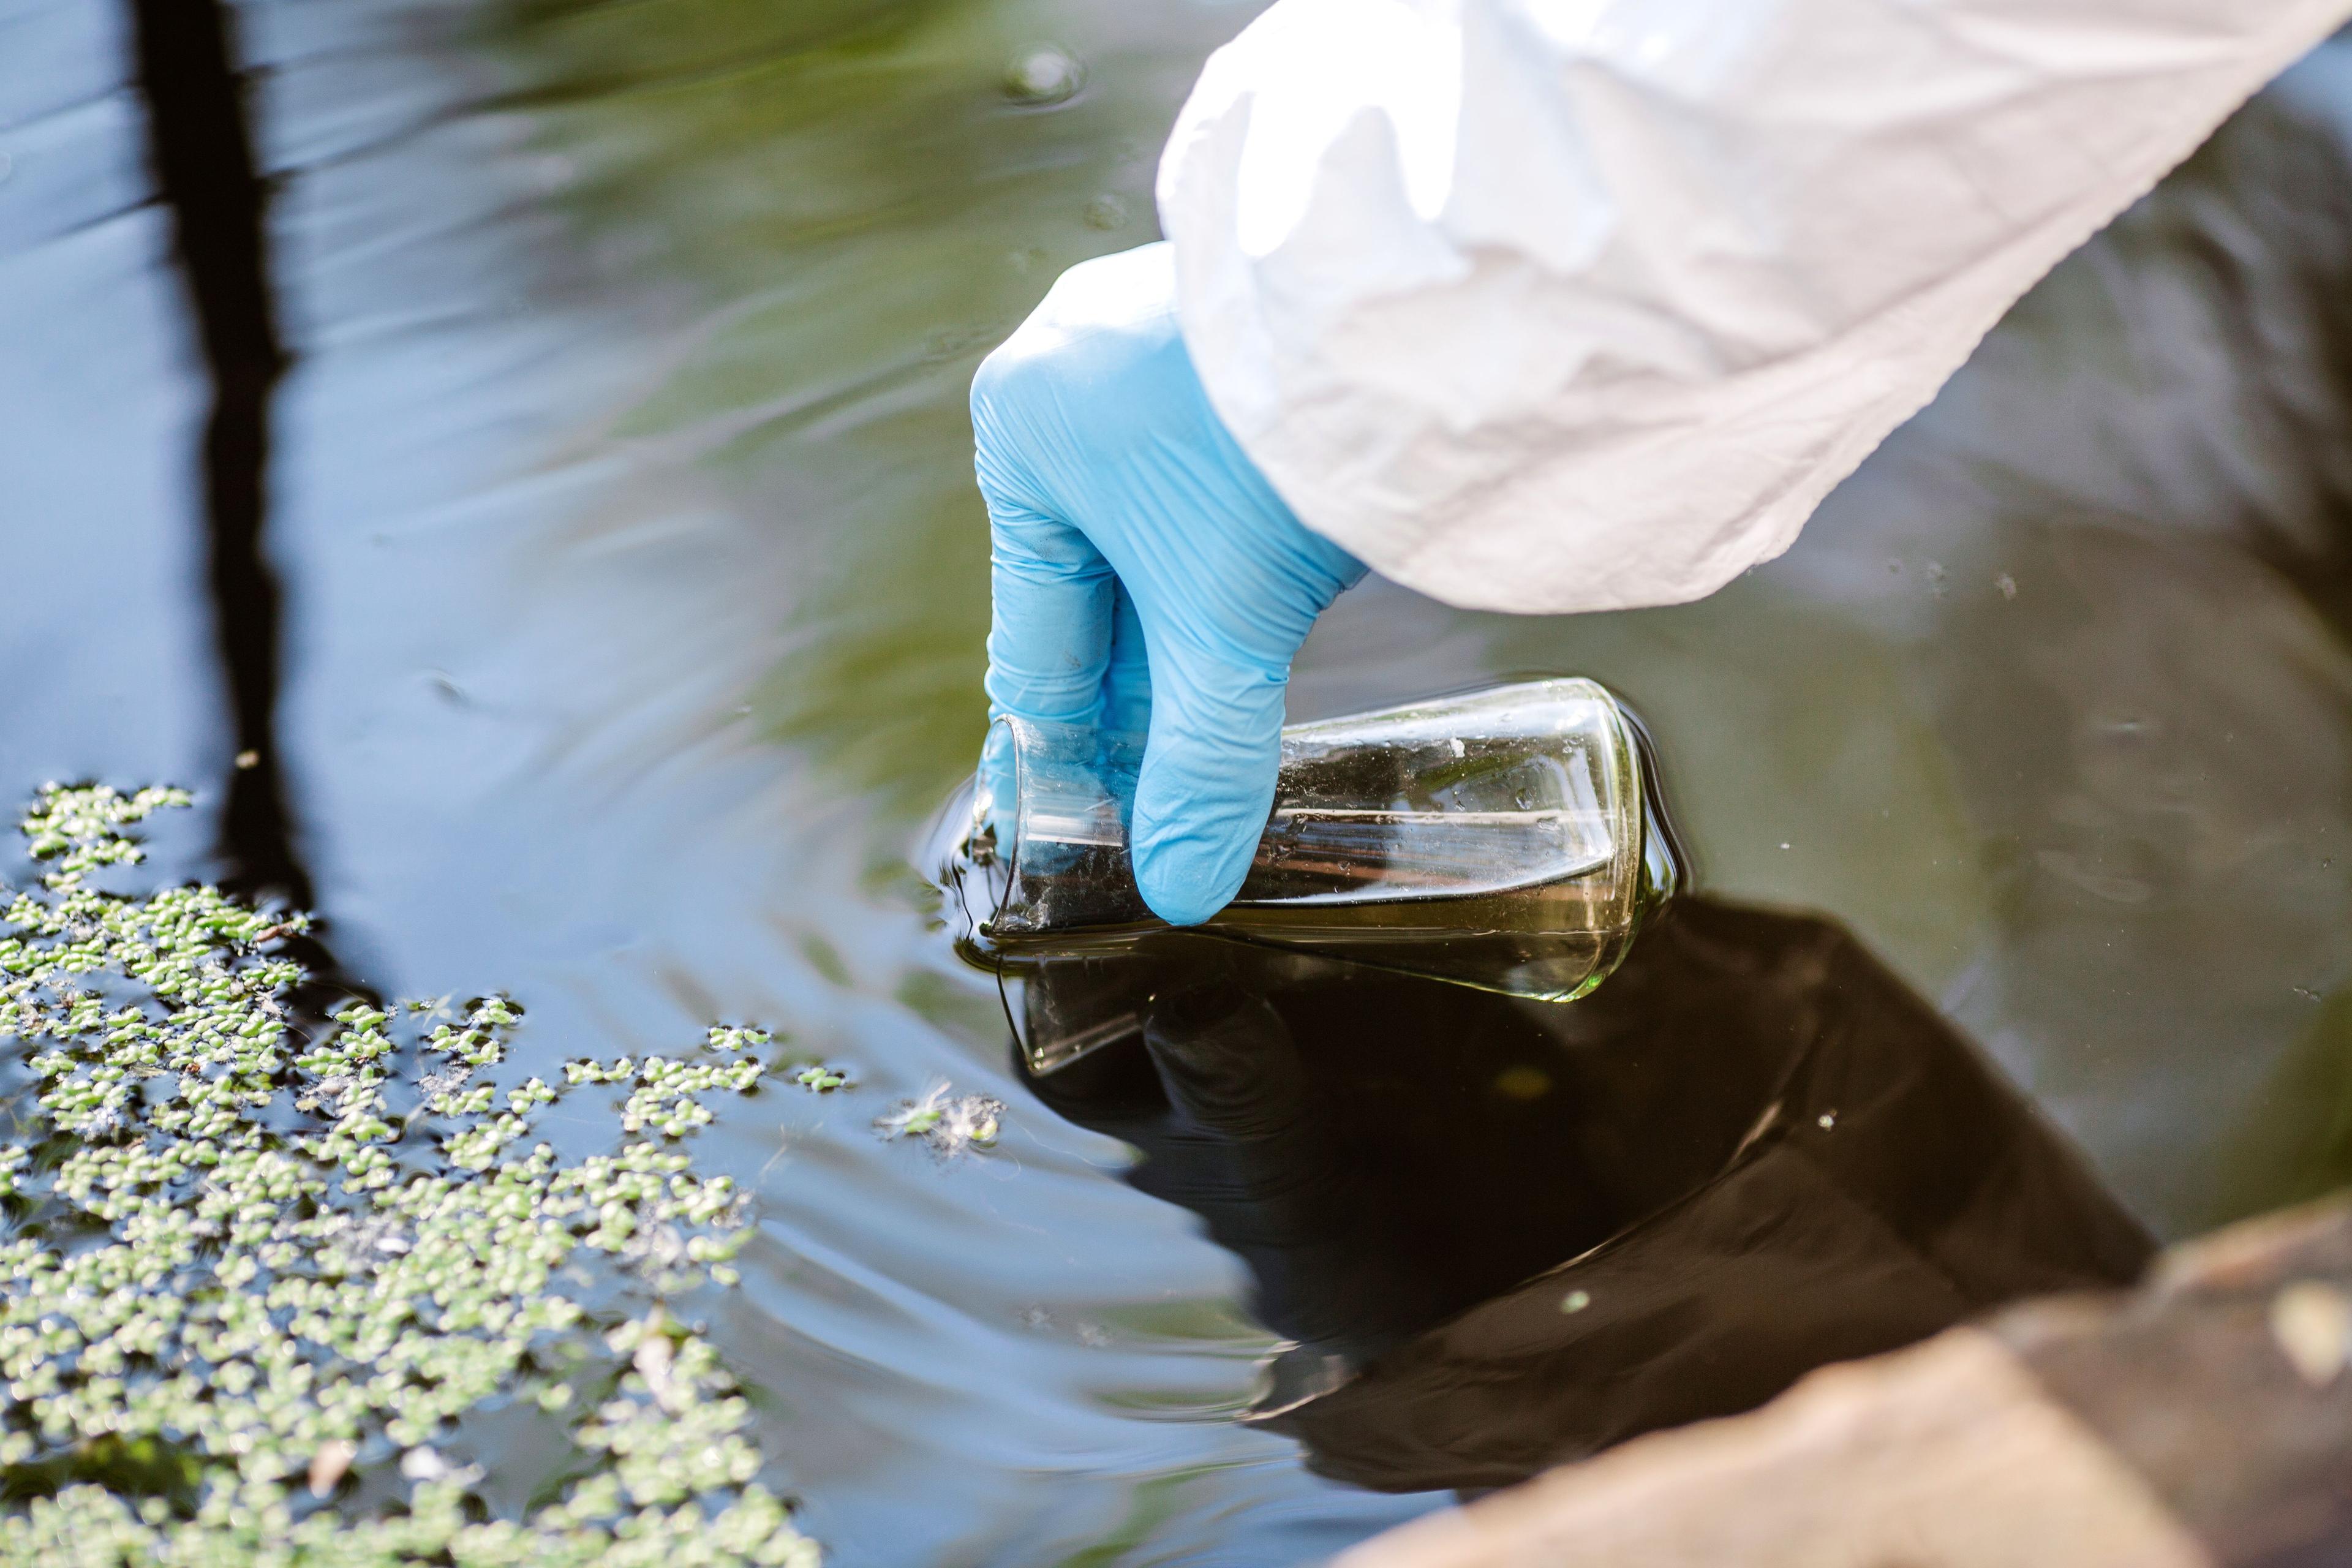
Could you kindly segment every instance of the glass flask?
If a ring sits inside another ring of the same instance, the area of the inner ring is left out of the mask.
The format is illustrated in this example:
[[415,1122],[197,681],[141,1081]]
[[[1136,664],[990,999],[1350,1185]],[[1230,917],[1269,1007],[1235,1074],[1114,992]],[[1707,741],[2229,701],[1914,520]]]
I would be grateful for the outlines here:
[[[1647,910],[1674,890],[1680,870],[1652,799],[1640,727],[1608,690],[1589,679],[1558,679],[1517,683],[1285,729],[1273,809],[1238,895],[1197,933],[1321,955],[1525,997],[1567,1002],[1601,983],[1623,955]],[[995,721],[976,775],[943,809],[922,853],[923,868],[945,892],[965,957],[1003,973],[1055,961],[1097,960],[1133,951],[1166,927],[1145,906],[1133,879],[1128,838],[1143,736],[1005,717]]]

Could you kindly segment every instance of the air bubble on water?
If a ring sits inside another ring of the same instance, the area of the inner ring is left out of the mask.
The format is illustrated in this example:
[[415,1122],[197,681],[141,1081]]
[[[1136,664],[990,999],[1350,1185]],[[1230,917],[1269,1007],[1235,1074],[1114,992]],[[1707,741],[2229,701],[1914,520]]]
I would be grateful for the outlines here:
[[1016,53],[1007,64],[1002,80],[1002,89],[1009,100],[1027,107],[1047,107],[1061,104],[1075,97],[1084,84],[1086,72],[1080,62],[1066,51],[1053,45],[1036,45]]

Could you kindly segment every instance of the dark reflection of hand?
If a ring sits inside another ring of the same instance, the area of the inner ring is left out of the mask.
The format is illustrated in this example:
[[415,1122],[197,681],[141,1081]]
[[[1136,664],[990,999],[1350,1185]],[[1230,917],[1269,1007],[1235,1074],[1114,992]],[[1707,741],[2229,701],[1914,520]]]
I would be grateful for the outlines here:
[[1181,1158],[1166,1142],[1137,1180],[1147,1191],[1200,1214],[1214,1237],[1247,1261],[1256,1283],[1260,1311],[1277,1331],[1317,1350],[1354,1359],[1364,1356],[1444,1313],[1454,1295],[1409,1239],[1410,1229],[1381,1181],[1381,1153],[1353,1133],[1378,1130],[1338,1125],[1331,1099],[1318,1090],[1282,1014],[1265,998],[1242,987],[1203,985],[1157,1000],[1148,1011],[1143,1038],[1171,1112],[1170,1132],[1187,1146]]
[[1138,957],[1040,973],[1031,984],[1030,1022],[1091,1012],[1135,1020],[1129,1037],[1034,1083],[1050,1106],[1139,1147],[1138,1187],[1192,1210],[1251,1269],[1259,1317],[1300,1347],[1284,1357],[1259,1418],[1303,1438],[1319,1469],[1381,1487],[1493,1486],[1652,1427],[1753,1406],[1816,1364],[1897,1345],[2019,1294],[2129,1279],[2149,1245],[2063,1145],[1938,1016],[1832,923],[1685,899],[1651,927],[1617,976],[1583,1002],[1554,1007],[1184,937]]
[[1133,1012],[1132,1036],[1032,1085],[1061,1114],[1135,1144],[1145,1156],[1130,1178],[1139,1188],[1192,1210],[1252,1271],[1254,1310],[1270,1328],[1317,1353],[1359,1362],[1608,1234],[1611,1225],[1573,1149],[1556,1142],[1543,1094],[1528,1091],[1549,1042],[1505,999],[1350,968],[1263,955],[1204,938],[1172,941],[1147,959],[1032,981],[1030,1022],[1039,1021],[1037,985],[1075,981],[1098,1010]]

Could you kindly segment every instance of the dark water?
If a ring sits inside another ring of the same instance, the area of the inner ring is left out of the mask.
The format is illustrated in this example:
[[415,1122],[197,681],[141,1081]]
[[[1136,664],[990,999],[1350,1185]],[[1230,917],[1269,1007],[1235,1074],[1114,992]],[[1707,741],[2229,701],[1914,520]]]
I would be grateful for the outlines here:
[[[719,1338],[762,1394],[762,1434],[841,1563],[1279,1563],[1308,1560],[1444,1500],[1531,1461],[1758,1394],[1806,1360],[1896,1341],[2004,1292],[2126,1267],[2138,1242],[2109,1200],[2174,1236],[2352,1175],[2352,65],[2314,60],[2016,310],[1941,400],[1836,495],[1794,552],[1700,606],[1556,622],[1463,615],[1375,583],[1345,598],[1308,645],[1293,698],[1302,719],[1532,669],[1595,675],[1648,718],[1710,897],[1575,1019],[1449,994],[1286,973],[1230,1009],[1171,1001],[1151,1044],[1033,1090],[1012,1069],[993,988],[956,965],[900,863],[907,838],[977,747],[985,554],[961,404],[972,364],[1071,260],[1152,237],[1148,180],[1161,130],[1201,58],[1251,6],[1079,1],[255,1],[232,6],[267,195],[268,351],[235,277],[177,265],[127,5],[0,0],[0,794],[72,776],[194,784],[210,816],[168,840],[163,870],[308,884],[343,972],[404,995],[510,990],[549,1058],[681,1045],[714,1016],[763,1020],[856,1068],[854,1095],[751,1100],[704,1140],[709,1157],[756,1184],[762,1226]],[[999,1150],[946,1163],[870,1134],[875,1112],[941,1079],[1012,1105]],[[1085,90],[1058,107],[1008,97],[1005,60],[1049,40],[1085,64]],[[1958,1184],[1891,1155],[1932,1131]],[[243,552],[236,479],[268,438]],[[1298,1342],[1264,1398],[1255,1373],[1281,1339]],[[1873,1238],[1808,1215],[1880,1215]],[[1595,1364],[1649,1369],[1595,1392]]]
[[1690,897],[1654,920],[1606,986],[1575,1005],[1535,1005],[1191,937],[1172,939],[1134,1043],[1086,1056],[1031,1086],[1055,1111],[1140,1149],[1136,1185],[1192,1210],[1250,1268],[1252,1314],[1290,1340],[1246,1418],[1299,1437],[1318,1470],[1389,1490],[1500,1486],[1654,1427],[1748,1409],[1822,1363],[1892,1348],[2021,1295],[2129,1281],[2152,1250],[2145,1231],[1951,1026],[1830,922]]

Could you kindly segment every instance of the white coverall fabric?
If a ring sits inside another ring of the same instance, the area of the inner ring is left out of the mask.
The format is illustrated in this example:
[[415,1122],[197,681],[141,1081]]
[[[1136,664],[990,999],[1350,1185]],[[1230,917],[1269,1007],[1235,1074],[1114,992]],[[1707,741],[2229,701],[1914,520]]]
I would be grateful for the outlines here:
[[1280,0],[1209,61],[1162,155],[1158,204],[1176,255],[1181,330],[1215,409],[1303,521],[1395,580],[1455,605],[1531,613],[1631,607],[1695,599],[1789,546],[1822,497],[1939,387],[2018,296],[2192,151],[2234,109],[2352,13],[2352,0]]

